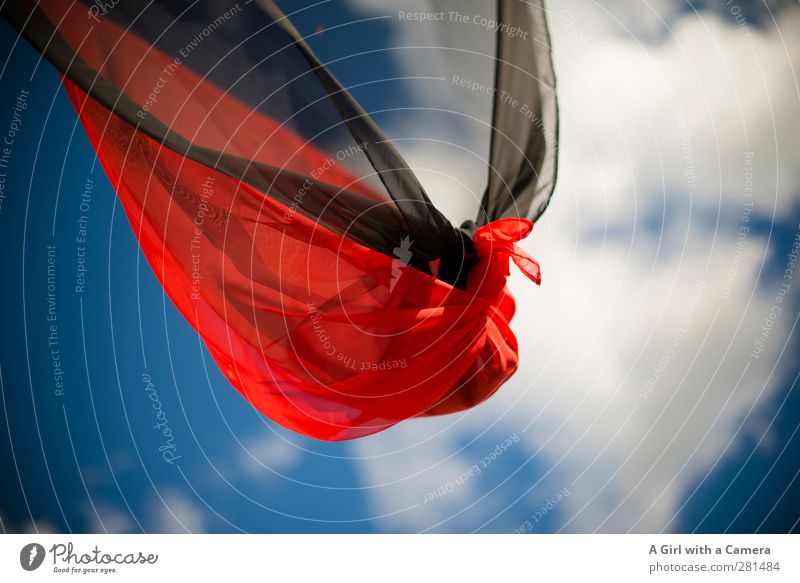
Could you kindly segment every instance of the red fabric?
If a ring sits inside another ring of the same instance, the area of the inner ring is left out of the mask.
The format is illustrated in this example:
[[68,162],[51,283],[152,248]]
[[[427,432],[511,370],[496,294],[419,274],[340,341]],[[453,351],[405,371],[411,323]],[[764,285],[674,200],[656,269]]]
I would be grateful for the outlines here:
[[[324,229],[300,213],[284,221],[287,208],[249,186],[165,148],[87,96],[66,78],[64,84],[101,162],[117,192],[146,259],[174,304],[201,336],[218,365],[233,386],[261,412],[290,429],[318,439],[339,440],[369,435],[412,417],[448,413],[470,408],[490,396],[517,368],[517,342],[509,327],[515,304],[505,287],[510,257],[537,283],[539,265],[513,245],[531,231],[530,221],[507,219],[479,228],[474,242],[482,259],[470,272],[467,289],[463,291]],[[326,156],[308,149],[306,164],[318,167]]]
[[[140,116],[152,116],[197,146],[204,147],[308,176],[322,176],[326,183],[356,192],[377,200],[389,200],[379,185],[367,185],[365,180],[358,180],[339,163],[330,166],[330,156],[303,137],[291,131],[286,125],[264,115],[196,73],[185,64],[177,65],[174,58],[104,17],[102,26],[96,26],[83,9],[71,0],[49,0],[38,5],[51,21],[58,24],[58,32],[85,62],[107,81],[120,88],[129,99],[143,106]],[[347,162],[356,163],[362,156],[349,156]]]
[[540,266],[530,255],[518,247],[515,243],[527,237],[533,228],[533,223],[527,219],[507,218],[492,222],[478,229],[474,238],[474,244],[479,254],[490,255],[508,256],[514,261],[523,273],[537,285],[541,284]]

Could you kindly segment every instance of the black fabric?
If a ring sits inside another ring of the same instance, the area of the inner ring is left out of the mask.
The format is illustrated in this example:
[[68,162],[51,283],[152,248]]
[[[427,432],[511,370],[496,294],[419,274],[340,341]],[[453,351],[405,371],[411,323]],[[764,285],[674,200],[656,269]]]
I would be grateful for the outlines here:
[[[471,242],[474,228],[503,217],[524,217],[535,220],[544,212],[555,184],[557,151],[557,111],[555,84],[545,11],[541,1],[501,0],[497,2],[499,29],[497,33],[496,90],[493,110],[488,181],[479,216],[456,229],[433,205],[415,175],[372,119],[318,59],[290,21],[272,1],[253,2],[241,8],[247,12],[222,22],[217,15],[227,9],[210,0],[171,2],[119,3],[98,18],[97,28],[111,22],[170,55],[178,54],[182,47],[194,46],[184,63],[203,77],[327,152],[356,147],[359,152],[346,160],[353,172],[376,192],[377,200],[357,191],[314,179],[296,210],[319,221],[320,225],[390,257],[403,236],[413,239],[412,266],[429,273],[431,261],[441,260],[439,278],[461,285],[474,258]],[[210,141],[176,131],[171,119],[184,105],[159,104],[163,111],[141,116],[143,103],[130,95],[125,87],[131,70],[123,68],[96,70],[78,55],[80,48],[68,42],[42,8],[32,1],[8,0],[2,5],[3,14],[65,75],[99,102],[170,149],[245,182],[289,206],[309,176],[250,157],[224,139]],[[208,115],[223,136],[240,130],[237,120],[218,118],[212,108]],[[216,20],[220,25],[198,42],[194,42],[199,31]],[[75,9],[86,13],[95,4],[75,4]]]
[[505,217],[523,217],[535,221],[545,210],[555,185],[557,169],[558,117],[554,75],[546,16],[542,2],[527,3],[516,0],[499,0],[498,5],[498,22],[520,28],[521,33],[505,34],[499,29],[497,37],[496,72],[488,186],[483,197],[478,225]]
[[[19,2],[7,2],[3,8],[4,15],[60,70],[88,94],[121,117],[171,150],[255,187],[287,206],[291,206],[295,195],[308,180],[312,186],[303,190],[309,193],[297,210],[316,220],[331,230],[370,248],[391,256],[398,242],[411,231],[418,232],[428,224],[416,224],[417,214],[401,214],[397,208],[387,205],[379,205],[359,194],[285,169],[257,162],[224,152],[196,145],[151,115],[140,118],[141,104],[135,103],[116,85],[111,83],[83,61],[64,40],[51,23],[38,9],[24,6]],[[442,257],[442,249],[449,249],[440,245],[426,246],[415,247],[414,267],[429,273],[428,263]],[[456,257],[462,249],[460,239],[456,233],[455,253],[450,253]]]

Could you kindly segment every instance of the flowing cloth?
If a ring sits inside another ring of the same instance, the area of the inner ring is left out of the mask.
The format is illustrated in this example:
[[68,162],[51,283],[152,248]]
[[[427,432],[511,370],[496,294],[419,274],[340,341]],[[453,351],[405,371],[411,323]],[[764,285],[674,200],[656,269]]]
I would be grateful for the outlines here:
[[[540,266],[516,246],[547,206],[556,178],[557,108],[548,34],[542,2],[499,0],[496,66],[488,183],[477,218],[456,228],[434,207],[413,172],[371,118],[319,60],[285,14],[271,0],[235,4],[226,10],[213,1],[131,3],[82,3],[71,0],[7,1],[1,7],[6,18],[62,73],[64,85],[104,169],[114,187],[150,267],[181,314],[195,328],[228,381],[259,411],[291,430],[319,439],[343,440],[378,432],[408,418],[463,411],[487,399],[517,369],[517,342],[509,326],[516,307],[505,286],[511,260],[537,284]],[[533,115],[526,122],[520,118],[519,102]]]

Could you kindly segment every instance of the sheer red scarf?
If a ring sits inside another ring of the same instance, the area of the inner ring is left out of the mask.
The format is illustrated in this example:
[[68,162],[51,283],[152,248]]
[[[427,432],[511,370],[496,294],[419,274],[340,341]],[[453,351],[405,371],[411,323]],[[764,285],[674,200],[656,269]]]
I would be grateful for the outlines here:
[[[492,132],[492,172],[478,221],[456,230],[435,210],[411,172],[368,117],[316,60],[295,30],[270,3],[264,14],[277,54],[257,81],[281,87],[272,75],[299,68],[304,90],[258,106],[212,78],[176,61],[121,12],[99,17],[100,26],[66,0],[57,0],[35,9],[27,2],[10,2],[3,11],[63,71],[65,88],[121,202],[146,259],[175,306],[200,335],[221,370],[236,389],[263,414],[294,431],[324,440],[350,439],[376,433],[408,418],[464,411],[487,399],[518,368],[517,342],[509,326],[516,306],[505,286],[511,260],[537,285],[541,281],[538,264],[515,244],[531,232],[532,219],[544,211],[555,177],[554,151],[545,131]],[[515,88],[543,112],[556,103],[541,87],[553,87],[548,51],[498,38],[498,85]],[[501,3],[500,18],[526,27],[536,39],[546,38],[543,16],[515,0]],[[496,101],[494,126],[520,124]],[[309,127],[333,115],[319,131]]]

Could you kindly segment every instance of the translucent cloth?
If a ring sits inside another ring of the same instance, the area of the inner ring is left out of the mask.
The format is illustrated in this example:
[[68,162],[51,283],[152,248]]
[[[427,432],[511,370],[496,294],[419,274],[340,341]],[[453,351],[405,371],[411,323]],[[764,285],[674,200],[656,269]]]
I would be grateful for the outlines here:
[[[449,413],[470,408],[489,397],[517,369],[517,342],[509,327],[515,305],[505,286],[511,259],[537,284],[540,280],[538,264],[516,247],[546,207],[555,182],[557,114],[549,41],[542,4],[499,0],[497,21],[518,27],[524,34],[497,33],[496,95],[493,112],[488,182],[478,218],[456,228],[434,207],[412,171],[380,129],[315,56],[288,19],[271,1],[221,7],[217,1],[100,4],[55,0],[39,3],[11,0],[2,5],[3,14],[61,71],[67,92],[121,202],[146,259],[174,304],[200,335],[225,376],[259,411],[290,429],[319,439],[338,440],[370,435],[411,417]],[[518,110],[499,97],[511,93],[533,113],[533,123],[521,123]]]

